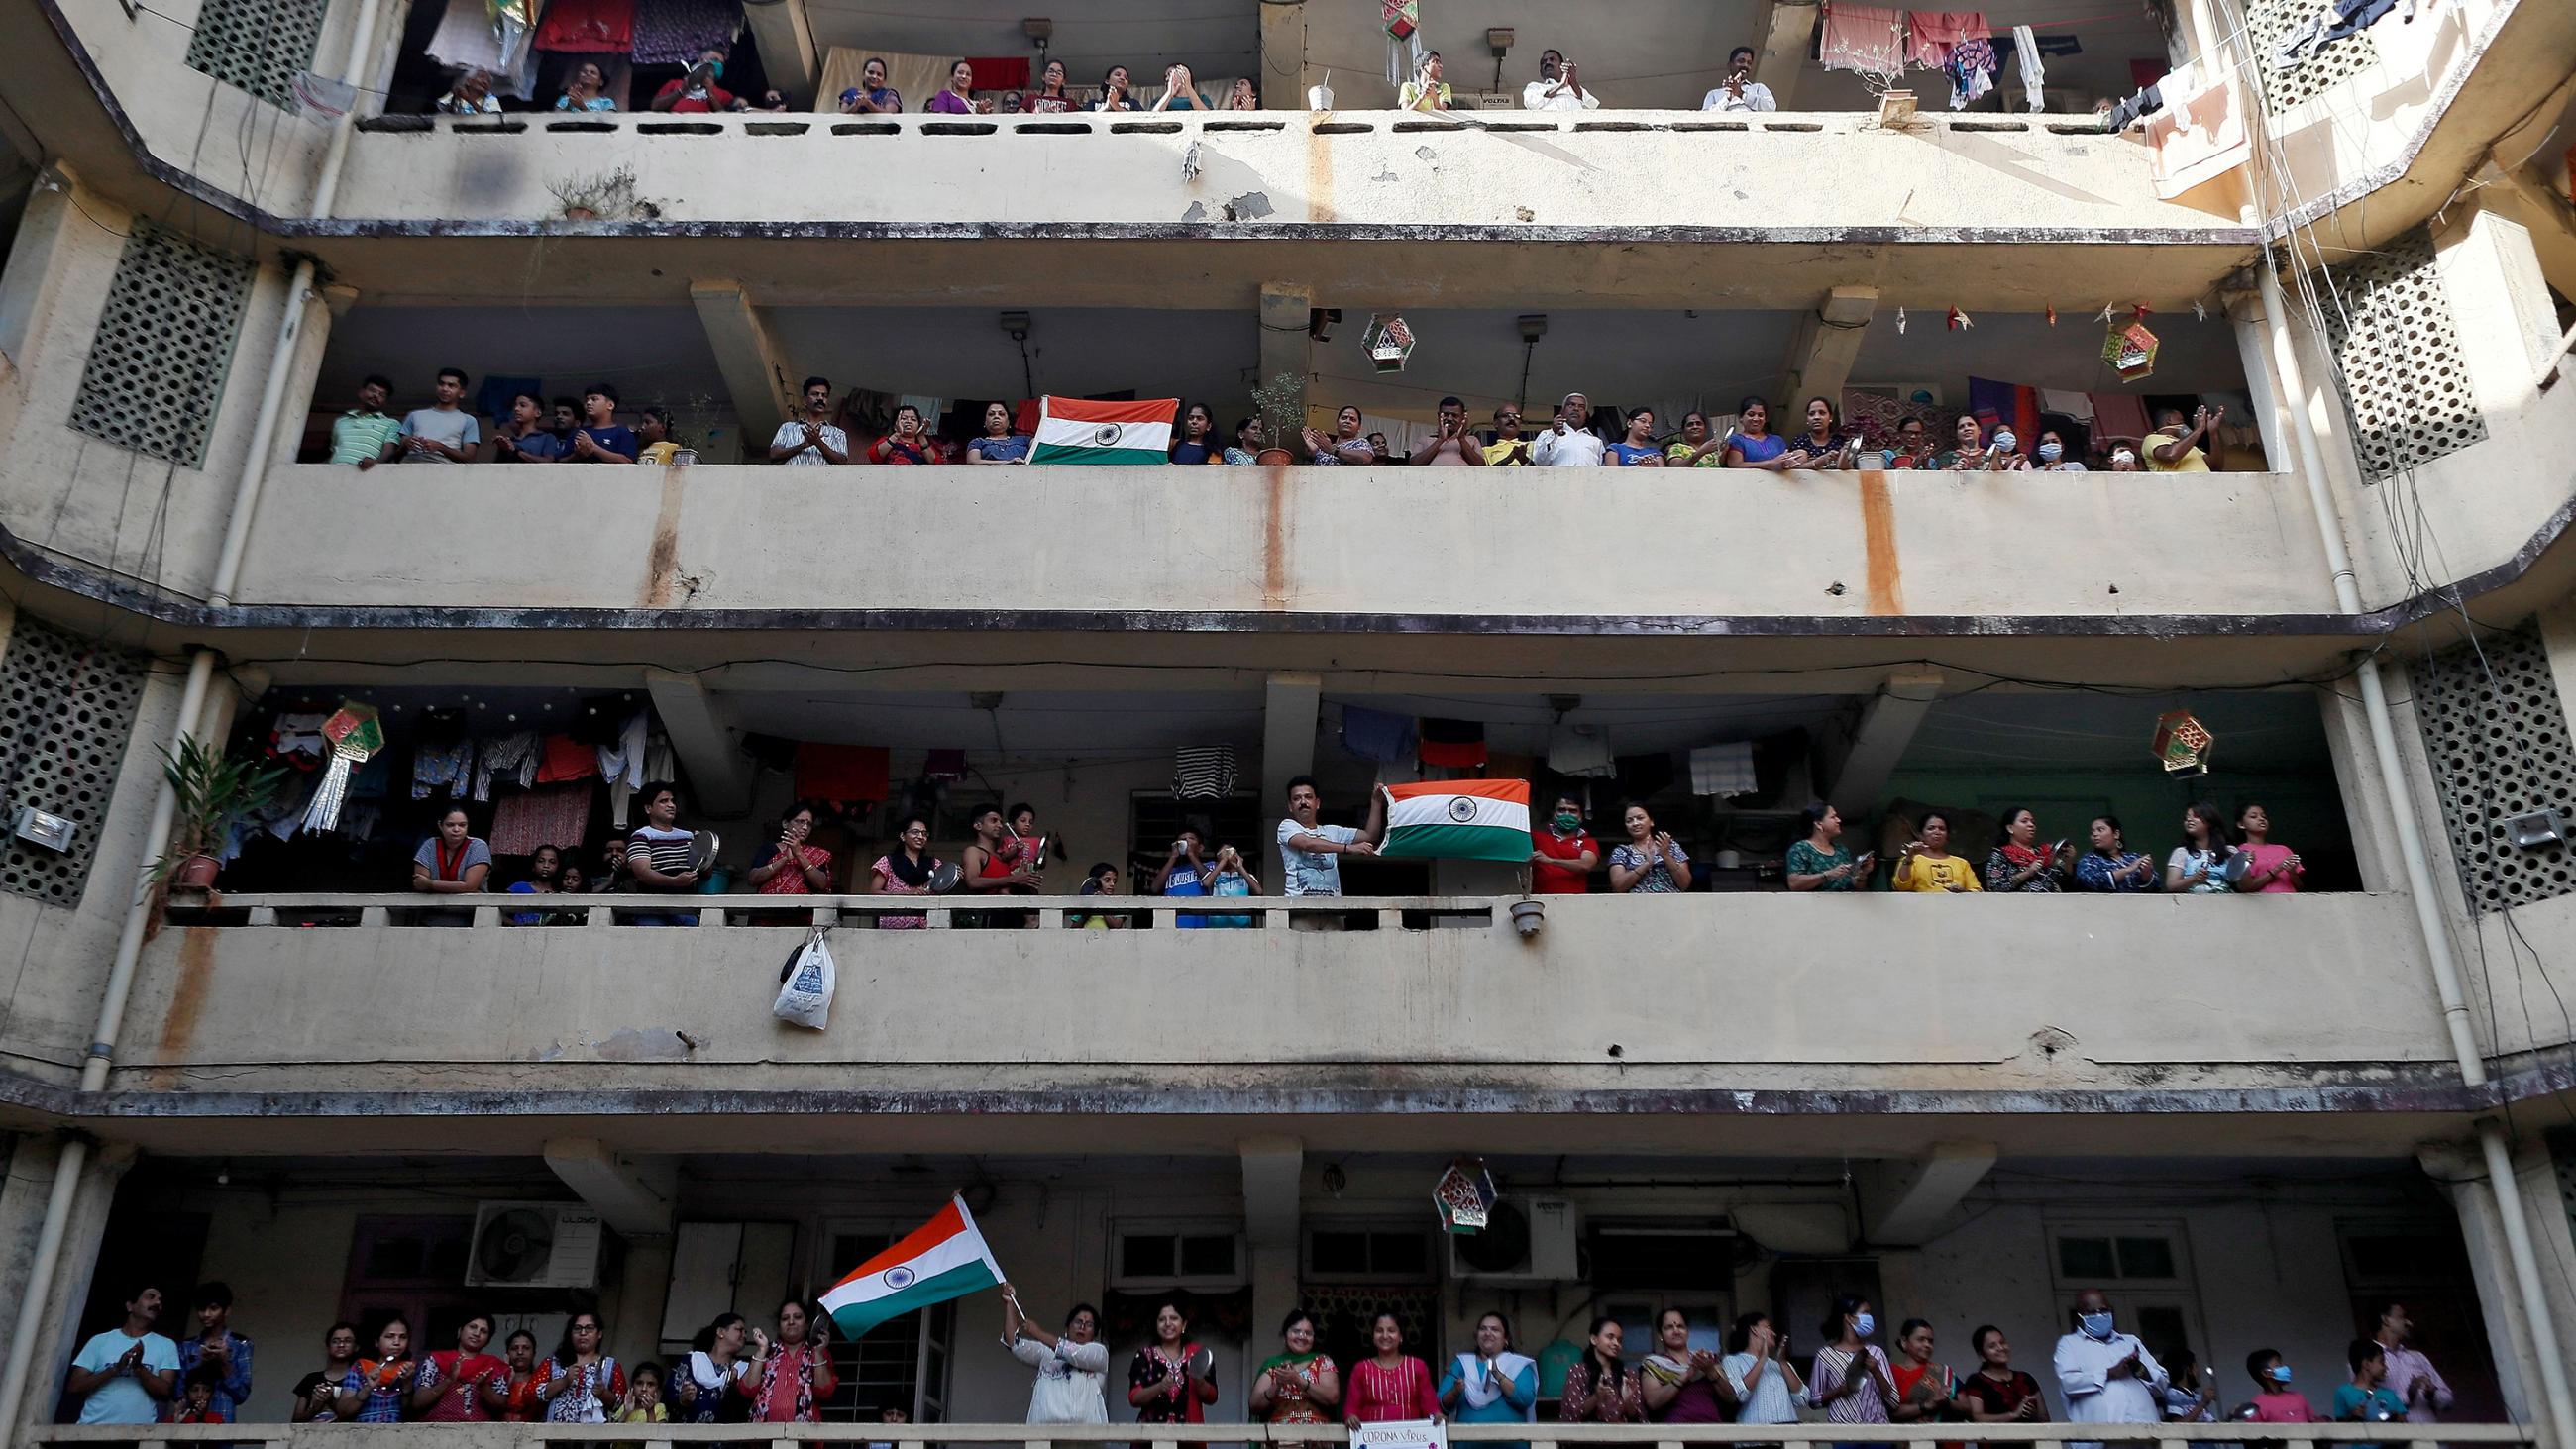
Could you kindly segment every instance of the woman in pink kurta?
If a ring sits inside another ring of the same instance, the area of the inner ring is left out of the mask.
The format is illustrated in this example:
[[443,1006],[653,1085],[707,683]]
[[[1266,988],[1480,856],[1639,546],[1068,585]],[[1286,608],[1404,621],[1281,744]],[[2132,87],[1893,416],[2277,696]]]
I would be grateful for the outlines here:
[[1344,1380],[1345,1425],[1355,1428],[1365,1423],[1442,1418],[1432,1372],[1422,1359],[1403,1354],[1403,1330],[1395,1314],[1382,1312],[1376,1317],[1371,1334],[1376,1356],[1352,1365]]
[[2305,867],[2299,856],[2288,847],[2268,842],[2270,823],[2267,809],[2259,803],[2246,805],[2240,816],[2239,828],[2245,840],[2240,850],[2250,857],[2251,865],[2234,887],[2244,893],[2296,893],[2302,889]]

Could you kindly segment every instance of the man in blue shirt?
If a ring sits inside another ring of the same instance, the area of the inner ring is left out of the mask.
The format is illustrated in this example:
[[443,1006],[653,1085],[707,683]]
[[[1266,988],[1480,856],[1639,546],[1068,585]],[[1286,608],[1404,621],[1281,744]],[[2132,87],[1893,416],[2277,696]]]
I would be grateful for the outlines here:
[[174,1397],[178,1375],[178,1351],[170,1339],[151,1330],[163,1307],[163,1295],[159,1287],[146,1284],[126,1303],[123,1327],[104,1331],[87,1340],[73,1361],[64,1386],[69,1394],[84,1397],[77,1421],[82,1424],[149,1425],[158,1422],[162,1406]]
[[211,1281],[199,1286],[192,1296],[201,1334],[177,1346],[179,1376],[183,1383],[203,1364],[213,1364],[220,1378],[208,1405],[222,1423],[234,1423],[240,1405],[250,1395],[254,1348],[249,1338],[229,1330],[229,1313],[233,1303],[233,1293],[225,1282]]
[[619,394],[611,384],[600,382],[586,387],[583,398],[586,423],[573,433],[570,455],[563,461],[579,463],[634,463],[640,447],[632,430],[614,423]]

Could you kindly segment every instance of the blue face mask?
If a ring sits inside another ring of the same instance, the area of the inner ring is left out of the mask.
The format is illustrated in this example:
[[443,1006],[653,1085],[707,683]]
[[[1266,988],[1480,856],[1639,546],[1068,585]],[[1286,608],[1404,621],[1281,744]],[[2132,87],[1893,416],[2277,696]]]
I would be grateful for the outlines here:
[[2285,1364],[2274,1364],[2269,1371],[2270,1377],[2275,1384],[2286,1385],[2292,1381],[2292,1369]]
[[2044,442],[2038,445],[2038,456],[2044,461],[2053,463],[2061,459],[2064,447],[2058,443]]
[[2082,1332],[2093,1338],[2106,1341],[2112,1336],[2114,1319],[2108,1311],[2082,1315],[2079,1321]]
[[1856,1338],[1866,1339],[1874,1334],[1876,1326],[1874,1315],[1866,1312],[1854,1316],[1852,1323],[1853,1332]]

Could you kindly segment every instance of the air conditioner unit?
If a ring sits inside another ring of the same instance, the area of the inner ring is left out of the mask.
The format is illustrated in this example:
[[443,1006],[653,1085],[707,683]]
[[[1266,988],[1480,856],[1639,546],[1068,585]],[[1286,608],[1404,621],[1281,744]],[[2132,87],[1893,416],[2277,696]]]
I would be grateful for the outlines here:
[[577,1202],[479,1202],[464,1282],[469,1287],[585,1288],[598,1286],[604,1228],[599,1213]]
[[1580,1217],[1574,1203],[1560,1199],[1506,1197],[1495,1204],[1487,1227],[1474,1235],[1449,1236],[1450,1273],[1453,1278],[1491,1283],[1572,1281],[1580,1275],[1577,1252]]

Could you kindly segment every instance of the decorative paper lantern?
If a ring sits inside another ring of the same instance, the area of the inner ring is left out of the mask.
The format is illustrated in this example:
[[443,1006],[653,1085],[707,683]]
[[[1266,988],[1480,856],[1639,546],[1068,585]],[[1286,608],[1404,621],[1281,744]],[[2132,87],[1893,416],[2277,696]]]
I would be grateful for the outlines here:
[[1435,1209],[1444,1230],[1453,1234],[1470,1235],[1483,1229],[1489,1222],[1491,1209],[1499,1195],[1480,1157],[1464,1156],[1452,1160],[1436,1184],[1433,1194]]
[[2102,360],[2112,366],[2124,381],[2134,381],[2152,374],[2160,339],[2141,322],[2132,321],[2125,324],[2114,323],[2108,330],[2102,352]]
[[2215,742],[2215,735],[2188,710],[2173,710],[2158,716],[2153,739],[2153,750],[2168,775],[2175,778],[2194,778],[2208,773]]
[[1400,41],[1411,38],[1420,28],[1420,0],[1381,0],[1385,29],[1392,38]]
[[332,748],[331,757],[302,818],[303,829],[327,832],[336,829],[352,771],[384,748],[387,742],[376,708],[353,701],[344,701],[319,731]]
[[1408,324],[1399,314],[1372,314],[1363,336],[1363,345],[1378,372],[1389,373],[1402,371],[1416,342]]

